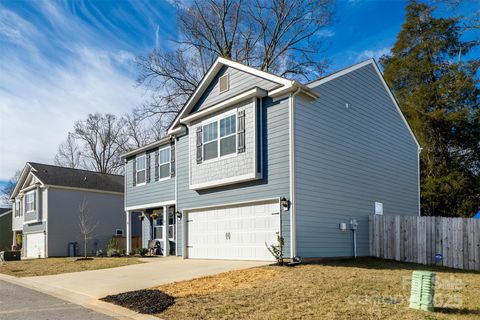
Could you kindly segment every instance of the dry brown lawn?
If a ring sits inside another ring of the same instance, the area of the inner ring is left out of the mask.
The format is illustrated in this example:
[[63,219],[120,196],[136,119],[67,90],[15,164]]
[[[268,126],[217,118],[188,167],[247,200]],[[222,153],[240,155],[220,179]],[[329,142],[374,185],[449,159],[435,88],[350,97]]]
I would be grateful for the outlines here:
[[53,258],[37,259],[17,261],[7,261],[4,265],[0,265],[0,273],[21,277],[51,275],[65,273],[111,268],[141,263],[137,258],[131,257],[117,257],[111,258],[103,257],[101,258],[95,258],[92,260],[76,261],[77,258]]
[[[158,316],[164,319],[301,319],[422,319],[426,320],[445,319],[480,319],[480,273],[466,272],[373,259],[360,259],[356,262],[350,261],[340,261],[301,265],[293,268],[271,266],[231,272],[162,286],[157,288],[177,298],[175,304]],[[437,271],[436,312],[431,313],[409,309],[410,278],[412,271],[416,269]]]

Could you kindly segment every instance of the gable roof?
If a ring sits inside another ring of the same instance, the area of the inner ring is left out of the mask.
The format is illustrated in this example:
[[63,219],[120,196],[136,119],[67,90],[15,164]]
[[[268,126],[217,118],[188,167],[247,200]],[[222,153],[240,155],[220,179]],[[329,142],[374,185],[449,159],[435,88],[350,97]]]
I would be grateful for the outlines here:
[[340,70],[329,75],[313,81],[307,84],[307,87],[313,88],[332,80],[366,66],[372,65],[376,72],[384,87],[405,124],[419,150],[422,149],[414,133],[405,117],[402,112],[399,106],[397,101],[385,80],[375,60],[372,58]]
[[271,94],[269,91],[269,96],[283,94],[296,89],[300,89],[305,93],[314,97],[318,97],[318,94],[314,92],[304,85],[296,81],[277,76],[273,74],[263,71],[254,68],[231,60],[220,57],[219,56],[204,76],[192,95],[189,98],[183,107],[172,122],[167,131],[168,134],[173,134],[182,117],[190,112],[198,101],[216,75],[223,66],[228,66],[239,70],[271,81],[280,84],[280,88],[276,89]]
[[92,190],[109,192],[122,193],[124,192],[124,176],[120,175],[108,174],[85,170],[79,169],[69,168],[52,165],[28,162],[23,170],[20,178],[11,196],[11,200],[18,194],[29,173],[31,173],[44,185],[71,188],[89,189]]

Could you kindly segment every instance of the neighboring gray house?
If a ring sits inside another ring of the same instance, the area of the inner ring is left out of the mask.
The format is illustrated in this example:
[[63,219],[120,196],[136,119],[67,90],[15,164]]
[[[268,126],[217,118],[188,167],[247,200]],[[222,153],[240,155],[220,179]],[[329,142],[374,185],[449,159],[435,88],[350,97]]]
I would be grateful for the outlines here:
[[97,225],[88,243],[87,254],[92,256],[98,248],[103,250],[113,235],[123,235],[125,223],[123,212],[124,201],[123,192],[124,187],[123,183],[124,177],[120,175],[114,175],[50,165],[28,162],[22,172],[10,200],[13,206],[12,228],[15,235],[19,233],[23,234],[22,254],[26,257],[42,257],[65,256],[69,255],[69,242],[75,242],[79,243],[79,254],[83,255],[83,244],[79,226],[79,213],[81,204],[85,204],[92,225]]
[[2,251],[11,250],[12,244],[12,209],[10,208],[0,208],[0,251]]
[[[277,232],[285,239],[285,255],[289,257],[300,256],[305,258],[353,256],[351,222],[354,218],[358,221],[357,252],[359,256],[368,256],[368,217],[373,214],[419,215],[419,145],[384,80],[374,60],[368,60],[307,84],[302,84],[224,59],[220,57],[209,70],[194,93],[169,128],[167,137],[126,154],[125,183],[127,223],[127,248],[131,232],[142,233],[144,247],[151,238],[160,240],[165,255],[172,254],[190,258],[272,260],[264,243],[275,244]],[[142,226],[133,227],[132,219],[142,221]],[[348,230],[340,230],[343,222]]]

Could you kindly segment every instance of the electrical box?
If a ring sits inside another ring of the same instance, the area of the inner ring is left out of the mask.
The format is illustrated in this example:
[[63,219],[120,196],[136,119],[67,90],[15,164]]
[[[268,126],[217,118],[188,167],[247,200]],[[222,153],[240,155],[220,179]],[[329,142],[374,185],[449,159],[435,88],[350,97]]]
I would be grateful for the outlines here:
[[340,231],[345,232],[346,232],[347,228],[347,227],[346,223],[340,223],[339,226]]
[[351,229],[352,230],[356,230],[358,228],[358,224],[357,220],[353,219],[350,221]]

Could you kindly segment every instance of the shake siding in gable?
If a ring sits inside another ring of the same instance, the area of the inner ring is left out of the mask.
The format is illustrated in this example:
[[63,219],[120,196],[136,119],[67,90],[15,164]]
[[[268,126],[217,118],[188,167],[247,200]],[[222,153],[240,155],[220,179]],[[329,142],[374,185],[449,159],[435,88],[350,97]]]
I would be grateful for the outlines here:
[[[258,87],[266,90],[270,90],[279,86],[279,84],[245,72],[235,69],[235,68],[223,66],[207,88],[193,109],[193,112],[205,109],[217,103],[237,95],[245,91],[254,87]],[[229,90],[222,93],[219,92],[219,78],[227,73],[229,74],[230,88]]]
[[133,158],[127,159],[125,174],[126,176],[126,206],[128,207],[173,200],[175,199],[175,179],[173,178],[160,181],[155,181],[155,157],[152,149],[151,158],[150,170],[151,174],[151,180],[144,185],[137,186],[133,186]]
[[357,237],[357,255],[368,256],[368,216],[374,214],[374,202],[382,202],[385,215],[418,215],[418,152],[417,147],[409,131],[395,107],[372,65],[368,65],[320,85],[315,88],[321,97],[314,101],[299,95],[296,99],[295,112],[295,173],[297,254],[303,257],[320,257],[351,256],[353,252],[352,231],[340,232],[339,223],[346,222],[349,230],[349,221],[356,218],[359,223]]
[[[180,210],[220,205],[224,204],[273,198],[289,197],[289,151],[288,98],[278,102],[273,102],[269,99],[264,99],[262,112],[263,158],[263,179],[242,183],[236,183],[231,185],[197,191],[189,189],[189,173],[188,136],[180,137],[177,144],[178,186],[178,209]],[[290,216],[288,211],[282,214],[282,234],[285,239],[286,247],[285,254],[289,256],[290,232]],[[181,251],[181,242],[180,237],[178,250]],[[178,230],[179,237],[182,235],[182,230]]]

